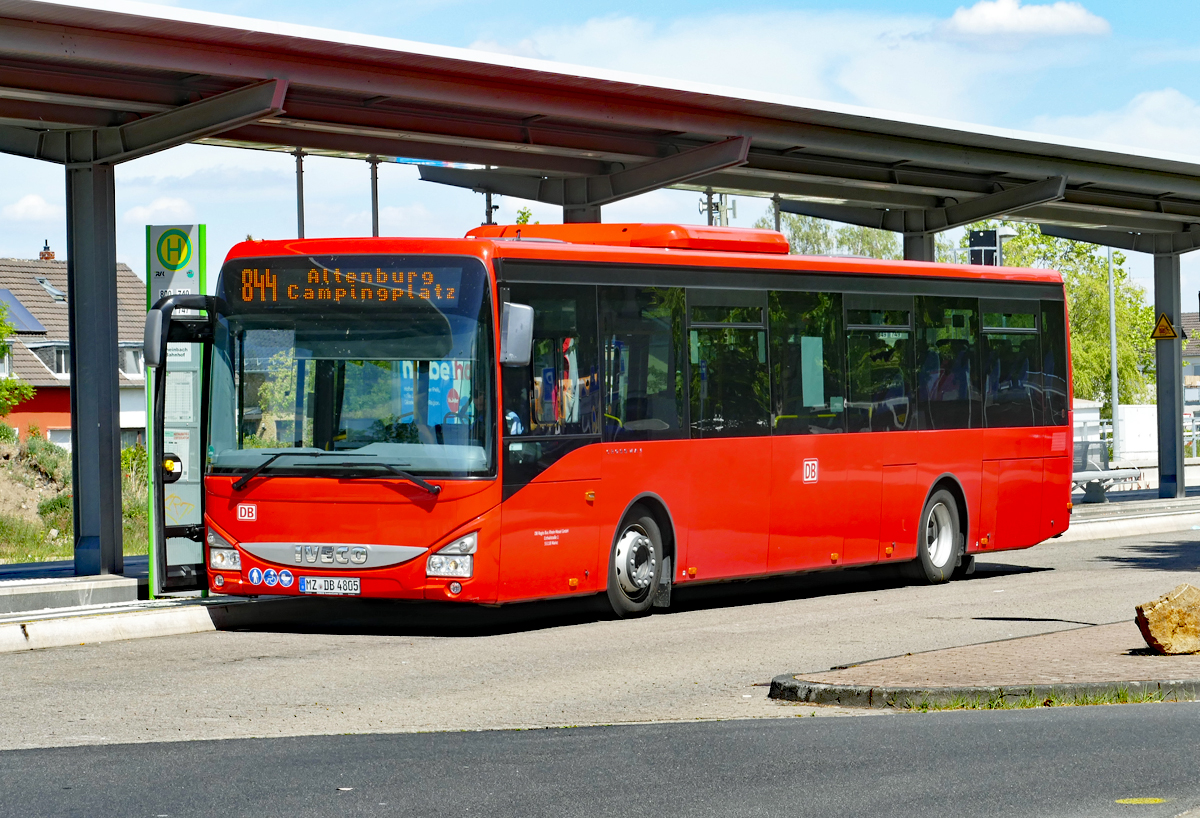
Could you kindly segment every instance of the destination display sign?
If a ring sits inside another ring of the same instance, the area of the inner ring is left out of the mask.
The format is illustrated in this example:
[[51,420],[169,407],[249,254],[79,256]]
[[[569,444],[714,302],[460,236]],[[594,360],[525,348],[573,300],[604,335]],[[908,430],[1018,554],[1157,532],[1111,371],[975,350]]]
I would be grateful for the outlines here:
[[229,303],[244,307],[352,305],[366,307],[389,305],[396,302],[426,301],[438,307],[454,307],[458,302],[462,281],[462,269],[449,267],[390,269],[379,267],[364,269],[317,267],[304,268],[247,265],[224,270],[224,298]]

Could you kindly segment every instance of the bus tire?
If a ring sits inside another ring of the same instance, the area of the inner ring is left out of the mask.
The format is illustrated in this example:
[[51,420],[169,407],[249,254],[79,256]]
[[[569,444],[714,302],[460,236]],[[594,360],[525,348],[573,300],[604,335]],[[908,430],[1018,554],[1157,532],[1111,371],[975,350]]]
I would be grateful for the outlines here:
[[659,584],[664,555],[660,528],[652,514],[643,506],[634,505],[620,525],[610,553],[608,564],[607,597],[614,612],[620,618],[642,615],[650,610]]
[[958,567],[963,544],[958,505],[953,495],[945,489],[939,489],[930,496],[923,509],[917,533],[918,538],[917,559],[914,565],[914,576],[930,584],[940,584],[950,580]]

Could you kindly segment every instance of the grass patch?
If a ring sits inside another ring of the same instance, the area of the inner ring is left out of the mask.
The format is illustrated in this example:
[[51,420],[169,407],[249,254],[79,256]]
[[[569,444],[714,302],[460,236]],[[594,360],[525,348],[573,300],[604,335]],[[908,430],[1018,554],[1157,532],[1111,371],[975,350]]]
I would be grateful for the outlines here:
[[[31,434],[21,445],[15,458],[0,469],[0,480],[9,479],[29,489],[39,484],[53,493],[37,504],[37,520],[0,513],[0,562],[9,563],[69,560],[74,557],[73,515],[70,454],[38,435]],[[123,449],[121,455],[121,489],[123,554],[128,555],[143,555],[147,553],[148,529],[148,466],[145,449],[139,446]]]
[[908,700],[897,705],[899,709],[920,712],[955,710],[1008,710],[1047,707],[1080,706],[1161,702],[1165,700],[1162,692],[1157,690],[1132,692],[1126,687],[1120,686],[1115,689],[1094,694],[1085,692],[1079,693],[1051,691],[1045,695],[1039,695],[1031,690],[1016,698],[998,692],[984,696],[969,697],[958,695],[945,702],[933,702],[924,698],[918,701]]

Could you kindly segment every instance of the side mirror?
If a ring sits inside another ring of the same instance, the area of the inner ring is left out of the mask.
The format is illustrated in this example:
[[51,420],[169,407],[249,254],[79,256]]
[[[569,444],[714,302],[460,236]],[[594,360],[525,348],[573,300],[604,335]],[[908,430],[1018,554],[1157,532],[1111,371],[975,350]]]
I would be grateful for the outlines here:
[[533,335],[534,311],[531,306],[505,302],[502,306],[501,327],[501,340],[500,363],[506,366],[527,366],[531,359]]
[[172,315],[175,309],[203,310],[223,312],[224,301],[213,297],[191,294],[177,294],[163,297],[148,311],[144,328],[143,359],[146,366],[157,368],[165,365],[167,354],[167,345]]
[[165,332],[166,318],[160,309],[151,309],[147,314],[145,322],[143,353],[145,366],[155,368],[162,366],[164,357],[165,343]]

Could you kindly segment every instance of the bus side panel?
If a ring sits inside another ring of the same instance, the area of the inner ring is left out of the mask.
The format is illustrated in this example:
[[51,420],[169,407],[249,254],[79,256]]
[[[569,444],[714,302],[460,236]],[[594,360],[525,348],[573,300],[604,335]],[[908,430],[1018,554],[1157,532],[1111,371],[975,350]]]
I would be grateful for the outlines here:
[[989,461],[985,462],[985,503],[991,500],[993,507],[992,514],[984,514],[994,521],[987,550],[1009,550],[1027,547],[1042,541],[1043,464],[1041,458],[1025,458]]
[[689,475],[692,487],[687,566],[697,568],[696,578],[706,580],[765,574],[767,569],[768,524],[770,519],[771,437],[692,439]]
[[1070,524],[1070,508],[1071,480],[1073,469],[1073,460],[1069,444],[1071,440],[1070,426],[1055,428],[1049,435],[1048,457],[1044,460],[1043,483],[1043,539],[1047,539],[1065,531]]
[[[937,480],[944,475],[952,475],[961,486],[966,504],[966,546],[968,553],[976,550],[975,545],[984,532],[981,527],[982,431],[974,429],[919,432],[916,457],[918,465],[917,494],[911,507],[913,518],[918,520],[925,502]],[[916,558],[916,539],[914,535],[911,548],[901,554],[904,559]],[[897,545],[897,555],[901,555]]]
[[676,553],[672,563],[672,571],[677,582],[685,578],[681,566],[686,566],[690,501],[690,481],[688,477],[688,460],[692,441],[685,440],[606,443],[603,448],[602,485],[596,503],[600,518],[597,565],[601,574],[597,590],[604,590],[607,578],[608,564],[614,539],[622,516],[636,497],[647,494],[655,495],[661,500],[673,525]]
[[883,484],[882,464],[885,451],[890,459],[894,453],[893,446],[901,440],[900,433],[869,432],[842,435],[845,457],[845,490],[837,509],[843,516],[845,539],[842,552],[838,558],[838,564],[859,564],[877,561],[879,550]]
[[773,438],[768,571],[783,572],[826,567],[831,564],[831,555],[843,552],[846,461],[846,435],[829,434],[825,435],[780,435]]
[[[507,498],[502,504],[499,600],[503,602],[542,597],[567,596],[604,587],[596,565],[598,517],[594,501],[588,499],[588,492],[598,492],[602,447],[595,443],[570,452]],[[573,578],[577,582],[574,588],[569,583]]]
[[[925,490],[918,482],[918,471],[917,464],[886,464],[882,468],[882,495],[880,529],[878,547],[878,559],[897,561],[916,558],[916,532]],[[893,552],[888,554],[889,547]]]
[[1069,507],[1073,461],[1071,457],[1057,457],[1043,459],[1043,490],[1041,539],[1047,539],[1065,531],[1069,524],[1070,512]]

